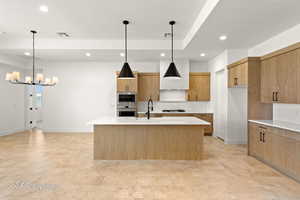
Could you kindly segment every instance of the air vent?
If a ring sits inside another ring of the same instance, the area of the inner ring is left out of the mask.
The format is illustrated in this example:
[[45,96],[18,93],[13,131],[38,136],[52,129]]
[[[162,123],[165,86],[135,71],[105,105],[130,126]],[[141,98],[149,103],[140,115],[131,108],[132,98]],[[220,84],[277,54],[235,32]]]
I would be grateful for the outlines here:
[[71,36],[67,33],[65,32],[57,32],[57,35],[63,38],[67,38]]
[[172,35],[172,33],[164,33],[164,37],[166,38],[170,38]]

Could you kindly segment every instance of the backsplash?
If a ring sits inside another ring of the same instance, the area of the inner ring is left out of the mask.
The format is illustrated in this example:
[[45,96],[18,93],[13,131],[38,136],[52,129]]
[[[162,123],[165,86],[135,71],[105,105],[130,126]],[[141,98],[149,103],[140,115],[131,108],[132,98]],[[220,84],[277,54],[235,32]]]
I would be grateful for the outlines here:
[[283,121],[300,124],[300,104],[273,104],[273,120]]
[[[165,109],[183,109],[187,111],[185,112],[194,112],[211,113],[212,111],[210,108],[210,102],[154,102],[154,111],[161,111]],[[138,105],[138,112],[146,112],[147,108],[147,102],[139,102]]]

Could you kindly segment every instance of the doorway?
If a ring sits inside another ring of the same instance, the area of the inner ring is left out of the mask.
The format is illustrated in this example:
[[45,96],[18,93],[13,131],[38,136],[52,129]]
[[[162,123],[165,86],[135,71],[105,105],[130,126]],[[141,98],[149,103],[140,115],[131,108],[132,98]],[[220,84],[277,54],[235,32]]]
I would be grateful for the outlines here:
[[226,77],[226,73],[224,69],[219,71],[215,72],[216,78],[215,84],[216,88],[215,108],[215,133],[214,135],[224,141],[225,141],[226,133],[226,124],[227,116],[226,112],[227,102],[227,96],[226,92],[227,90]]
[[26,90],[27,102],[27,114],[26,127],[30,128],[28,129],[38,128],[42,129],[43,118],[42,118],[43,98],[43,87],[41,86],[27,86]]

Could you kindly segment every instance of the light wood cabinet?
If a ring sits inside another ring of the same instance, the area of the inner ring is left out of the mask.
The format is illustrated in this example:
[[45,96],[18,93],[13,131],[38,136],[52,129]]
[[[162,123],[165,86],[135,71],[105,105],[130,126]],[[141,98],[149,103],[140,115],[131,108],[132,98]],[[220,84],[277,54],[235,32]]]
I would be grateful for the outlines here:
[[138,91],[138,74],[137,72],[133,72],[135,77],[136,78],[128,79],[118,79],[119,72],[116,72],[117,89],[117,92],[132,92],[137,93]]
[[249,154],[257,157],[263,160],[270,160],[270,157],[272,148],[271,144],[272,138],[270,133],[268,129],[265,127],[254,124],[250,123],[252,124],[249,124]]
[[[297,103],[300,104],[300,91],[299,93],[300,87],[300,56],[298,56],[297,59],[297,72],[296,70],[297,76],[297,91],[298,89],[297,96]],[[297,50],[298,55],[300,55],[300,49]]]
[[296,179],[300,180],[300,137],[299,133],[295,133],[290,131],[271,127],[263,126],[254,123],[250,123],[248,128],[249,132],[248,139],[249,137],[249,146],[248,150],[250,155],[255,157],[274,167],[280,171]]
[[154,101],[159,101],[160,97],[160,77],[159,73],[139,73],[138,76],[138,101],[148,101],[150,97]]
[[297,103],[297,72],[297,67],[299,67],[297,61],[298,61],[298,57],[300,54],[298,55],[298,51],[292,51],[278,56],[277,60],[278,64],[277,65],[277,79],[278,87],[279,89],[277,94],[276,95],[276,101],[280,103]]
[[211,125],[210,126],[205,128],[204,131],[204,133],[208,135],[212,135],[213,133],[213,114],[209,113],[205,113],[207,114],[195,114],[194,116],[198,118],[211,123]]
[[261,64],[261,101],[264,103],[271,103],[275,101],[275,92],[279,91],[278,90],[277,83],[276,75],[277,77],[277,59],[276,57],[265,60],[263,60]]
[[298,45],[294,45],[281,50],[280,50],[262,57],[261,80],[261,101],[264,103],[292,103],[290,104],[300,103],[300,92],[298,92],[300,88],[300,50]]
[[228,87],[231,88],[236,87],[240,87],[247,86],[248,84],[248,63],[245,59],[245,62],[243,62],[239,61],[238,63],[234,63],[228,66]]
[[199,73],[190,73],[189,78],[189,89],[187,92],[187,100],[190,101],[209,101],[210,99],[210,73],[204,72]]

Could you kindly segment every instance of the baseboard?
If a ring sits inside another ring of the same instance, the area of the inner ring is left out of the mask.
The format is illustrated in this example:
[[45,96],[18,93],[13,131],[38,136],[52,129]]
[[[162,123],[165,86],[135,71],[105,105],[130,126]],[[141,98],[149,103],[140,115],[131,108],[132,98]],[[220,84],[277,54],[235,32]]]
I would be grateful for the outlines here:
[[91,134],[94,132],[80,131],[43,131],[43,133],[48,134]]
[[42,129],[44,133],[89,133],[93,132],[93,128],[77,128],[79,129],[73,128],[51,128],[43,127]]
[[235,145],[240,144],[247,144],[247,141],[237,140],[225,140],[225,144],[237,144]]
[[23,128],[15,128],[17,129],[13,129],[0,131],[0,136],[3,136],[17,133],[27,131],[27,129]]

